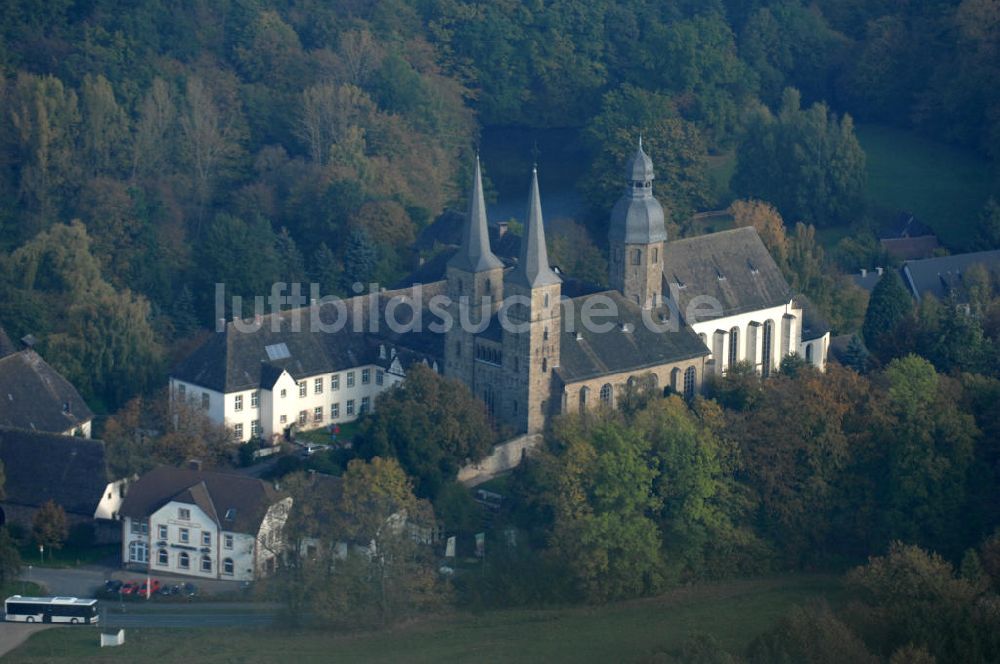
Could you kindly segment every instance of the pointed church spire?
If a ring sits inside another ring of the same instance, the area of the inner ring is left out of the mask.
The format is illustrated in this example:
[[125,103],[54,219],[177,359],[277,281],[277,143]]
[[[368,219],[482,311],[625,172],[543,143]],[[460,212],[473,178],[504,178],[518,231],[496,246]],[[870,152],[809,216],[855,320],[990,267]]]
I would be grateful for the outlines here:
[[468,222],[464,230],[462,244],[457,253],[449,260],[449,266],[470,272],[480,272],[503,267],[503,263],[493,254],[490,248],[487,224],[487,218],[479,157],[477,153],[470,203]]
[[561,283],[561,279],[551,270],[548,261],[537,176],[537,168],[533,167],[527,221],[521,241],[520,259],[517,266],[509,276],[513,282],[533,288]]

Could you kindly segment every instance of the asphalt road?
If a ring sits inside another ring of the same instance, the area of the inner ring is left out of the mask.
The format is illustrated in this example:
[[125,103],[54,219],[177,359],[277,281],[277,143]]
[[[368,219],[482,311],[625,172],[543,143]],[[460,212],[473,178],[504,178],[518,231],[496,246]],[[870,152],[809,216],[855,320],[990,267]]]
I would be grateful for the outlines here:
[[103,586],[106,579],[111,578],[111,571],[105,568],[93,567],[85,567],[61,569],[25,566],[22,570],[21,579],[43,585],[51,595],[78,597],[92,597],[95,591]]

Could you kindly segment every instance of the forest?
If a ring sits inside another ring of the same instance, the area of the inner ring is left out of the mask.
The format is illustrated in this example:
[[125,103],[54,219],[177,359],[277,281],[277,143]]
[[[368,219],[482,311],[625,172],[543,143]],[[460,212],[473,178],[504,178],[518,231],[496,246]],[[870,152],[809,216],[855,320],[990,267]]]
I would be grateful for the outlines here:
[[[413,237],[447,207],[462,209],[470,162],[483,126],[577,127],[591,159],[578,187],[590,210],[551,240],[555,259],[596,280],[603,274],[607,211],[618,192],[621,162],[641,132],[657,167],[658,187],[674,236],[694,233],[690,214],[732,201],[715,200],[705,168],[715,154],[736,154],[731,197],[766,200],[784,217],[790,236],[801,222],[806,260],[820,268],[794,277],[841,333],[858,332],[863,301],[836,273],[880,259],[874,232],[883,219],[862,200],[864,155],[854,135],[853,119],[903,127],[996,158],[1000,150],[997,6],[986,0],[911,3],[768,0],[581,2],[464,2],[456,0],[147,2],[11,0],[0,18],[0,252],[0,318],[15,339],[29,333],[39,339],[45,356],[79,386],[98,412],[112,413],[129,399],[161,386],[164,371],[213,320],[211,285],[222,281],[233,294],[258,294],[274,281],[310,281],[337,295],[356,281],[390,284],[414,267]],[[984,208],[972,246],[951,246],[952,251],[1000,246],[1000,211],[994,203]],[[851,228],[846,239],[832,248],[808,234],[831,226]],[[834,301],[832,292],[847,292],[848,306]]]
[[[653,159],[671,238],[703,232],[694,214],[724,208],[735,224],[756,227],[793,289],[807,294],[838,334],[854,335],[846,364],[821,375],[789,359],[775,378],[762,383],[751,370],[731,372],[694,401],[635,392],[621,413],[562,419],[547,435],[546,448],[503,487],[516,504],[498,517],[523,543],[484,563],[480,584],[440,584],[424,554],[404,541],[384,542],[402,563],[359,574],[372,561],[352,560],[335,573],[306,565],[286,571],[273,590],[294,612],[313,611],[332,624],[390,623],[450,603],[480,608],[566,602],[598,603],[645,595],[694,581],[794,570],[846,573],[864,608],[805,607],[743,654],[751,661],[803,661],[800,648],[841,652],[842,661],[987,661],[996,648],[1000,555],[1000,420],[1000,284],[986,271],[971,274],[970,303],[913,301],[891,269],[869,297],[845,276],[858,268],[893,264],[877,244],[878,230],[896,214],[866,199],[866,155],[857,137],[856,122],[889,126],[973,153],[990,164],[991,195],[951,253],[1000,247],[1000,5],[994,0],[531,0],[176,0],[7,0],[0,19],[0,322],[13,339],[32,333],[42,355],[74,384],[96,412],[115,470],[133,471],[194,456],[229,464],[226,434],[192,417],[157,439],[135,435],[169,420],[160,405],[168,368],[198,344],[214,322],[213,283],[236,295],[263,294],[277,281],[318,283],[324,294],[347,294],[353,282],[393,284],[440,247],[415,256],[413,240],[447,209],[463,210],[471,167],[483,130],[574,128],[588,159],[577,187],[587,211],[549,233],[550,255],[571,272],[598,282],[606,278],[607,215],[622,186],[621,166],[640,136]],[[494,435],[478,402],[454,383],[418,371],[409,395],[394,389],[359,426],[355,458],[329,458],[329,470],[345,478],[343,508],[323,504],[304,473],[290,473],[286,485],[305,506],[291,533],[311,537],[320,521],[355,535],[402,508],[468,535],[479,528],[477,507],[453,480],[460,463],[488,451]],[[719,191],[711,167],[726,154],[734,159],[731,180]],[[737,661],[711,644],[694,642],[704,661]],[[394,581],[392,593],[356,582],[373,576]]]

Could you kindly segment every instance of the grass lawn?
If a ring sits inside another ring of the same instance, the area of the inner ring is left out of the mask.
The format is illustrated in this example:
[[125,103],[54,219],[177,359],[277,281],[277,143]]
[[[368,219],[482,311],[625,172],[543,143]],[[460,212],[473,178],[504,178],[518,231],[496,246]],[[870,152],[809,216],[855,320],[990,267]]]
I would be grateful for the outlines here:
[[954,251],[965,249],[974,236],[974,226],[989,195],[995,166],[973,152],[926,139],[910,131],[878,125],[857,125],[856,134],[866,154],[868,175],[867,196],[872,203],[891,212],[903,210],[913,212],[923,223],[934,229],[942,243]]
[[11,662],[54,661],[130,661],[155,657],[157,662],[320,662],[331,661],[376,663],[405,662],[601,662],[634,661],[661,648],[673,648],[692,633],[711,633],[729,650],[741,650],[755,637],[769,628],[793,605],[823,594],[835,602],[843,591],[834,577],[800,575],[695,586],[679,589],[659,597],[599,607],[499,611],[476,615],[465,613],[424,619],[407,626],[372,634],[338,635],[318,631],[296,632],[277,630],[186,630],[182,635],[175,630],[127,629],[125,646],[99,651],[96,630],[89,628],[49,630],[36,635],[8,657]]
[[35,583],[26,581],[15,580],[0,584],[0,600],[13,595],[18,594],[24,596],[41,596],[43,593],[42,587]]
[[[327,424],[315,429],[303,431],[297,431],[295,435],[297,441],[328,445],[331,444],[331,436],[329,428],[330,424]],[[337,442],[351,441],[357,433],[360,423],[360,419],[355,421],[336,424],[340,427],[340,432],[337,437]]]
[[729,185],[736,168],[736,152],[728,152],[717,155],[711,155],[707,158],[706,171],[711,187],[711,194],[714,199],[713,205],[717,207],[727,207],[732,201],[732,196]]

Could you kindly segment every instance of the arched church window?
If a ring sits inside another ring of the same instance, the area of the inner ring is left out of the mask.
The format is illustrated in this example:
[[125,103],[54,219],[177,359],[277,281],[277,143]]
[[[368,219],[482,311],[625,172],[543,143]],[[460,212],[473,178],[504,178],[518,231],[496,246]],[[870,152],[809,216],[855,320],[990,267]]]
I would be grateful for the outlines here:
[[640,249],[634,249],[633,252],[632,261],[633,265],[640,265],[642,260],[641,253],[642,253]]
[[772,368],[773,358],[773,335],[774,325],[772,320],[766,320],[763,326],[762,355],[763,366],[762,367],[762,374],[766,377],[770,375]]
[[658,262],[658,248],[653,248],[652,259],[652,261],[654,264]]
[[579,397],[579,405],[581,411],[585,411],[588,406],[590,388],[586,387],[580,388]]
[[601,402],[609,406],[613,405],[612,404],[612,386],[606,383],[601,387],[600,392],[600,396]]
[[681,374],[680,369],[675,368],[671,371],[670,378],[670,388],[675,392],[679,392],[681,387],[680,382],[680,378]]
[[740,338],[739,337],[739,327],[733,327],[730,331],[728,365],[731,369],[738,361],[738,355]]
[[807,363],[812,363],[813,359],[813,347],[812,343],[806,344],[805,353],[805,358]]
[[694,394],[696,375],[696,371],[694,367],[689,367],[684,374],[684,395],[687,400],[693,398]]
[[548,327],[545,327],[543,331],[543,341],[548,341],[549,337],[549,332]]
[[547,373],[547,358],[543,358],[542,361],[541,369],[543,373]]
[[544,305],[543,305],[546,309],[549,307],[550,303],[550,296],[547,292],[544,295]]

